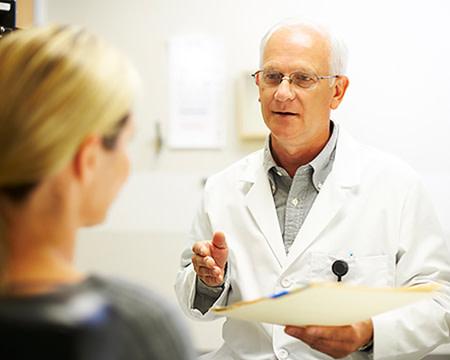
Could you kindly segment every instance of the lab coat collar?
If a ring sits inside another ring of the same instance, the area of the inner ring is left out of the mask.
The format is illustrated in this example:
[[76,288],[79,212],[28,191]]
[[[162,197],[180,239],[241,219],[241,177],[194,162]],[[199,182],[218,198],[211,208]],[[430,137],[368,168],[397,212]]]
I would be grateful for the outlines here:
[[[248,191],[245,195],[246,205],[265,237],[269,245],[281,266],[286,265],[291,262],[309,247],[309,246],[326,227],[343,206],[350,193],[359,185],[361,176],[361,159],[360,148],[352,137],[341,126],[337,145],[335,162],[332,171],[325,182],[302,227],[299,232],[288,256],[286,256],[269,180],[263,166],[263,150],[254,153],[255,161],[249,161],[249,165],[241,175],[241,181],[246,182]],[[271,204],[271,206],[265,206],[261,204]]]
[[363,155],[361,152],[361,146],[345,131],[341,128],[336,150],[336,156],[332,171],[325,182],[301,228],[298,233],[289,253],[285,266],[289,266],[299,256],[310,247],[310,246],[327,227],[343,207],[348,200],[357,189],[361,180],[362,165],[364,164]]
[[364,155],[362,151],[362,146],[341,126],[340,128],[340,132],[336,148],[336,154],[333,171],[331,172],[336,174],[338,185],[343,188],[352,188],[359,185],[361,181],[362,166],[364,163]]

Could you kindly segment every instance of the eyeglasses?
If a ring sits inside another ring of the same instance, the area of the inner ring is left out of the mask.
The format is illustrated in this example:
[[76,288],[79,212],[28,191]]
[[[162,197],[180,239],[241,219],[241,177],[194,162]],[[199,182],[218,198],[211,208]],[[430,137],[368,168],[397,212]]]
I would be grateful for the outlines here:
[[304,71],[298,71],[294,72],[289,75],[285,75],[277,71],[273,70],[258,70],[251,76],[259,80],[259,86],[265,88],[270,88],[277,87],[284,79],[288,80],[291,85],[293,83],[297,86],[303,89],[314,89],[317,85],[319,80],[326,79],[337,78],[342,75],[338,75],[324,76],[320,77],[316,74]]

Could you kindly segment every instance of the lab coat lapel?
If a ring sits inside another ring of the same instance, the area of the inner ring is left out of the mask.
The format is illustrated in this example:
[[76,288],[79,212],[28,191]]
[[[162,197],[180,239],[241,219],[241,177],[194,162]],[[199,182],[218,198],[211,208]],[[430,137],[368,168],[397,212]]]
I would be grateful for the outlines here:
[[349,197],[358,186],[360,182],[361,163],[359,159],[359,154],[356,150],[356,142],[340,127],[341,133],[338,142],[333,170],[328,177],[318,195],[290,250],[287,262],[291,263],[308,248],[311,244],[330,223],[343,207]]
[[281,266],[285,261],[286,257],[281,232],[268,178],[262,166],[255,168],[252,174],[244,174],[245,181],[251,182],[250,188],[245,198],[246,204],[255,221],[261,230],[273,253]]
[[344,189],[339,186],[330,174],[330,175],[316,199],[306,219],[298,233],[289,253],[288,261],[291,262],[298,256],[304,252],[327,226],[345,204],[346,196],[348,189]]

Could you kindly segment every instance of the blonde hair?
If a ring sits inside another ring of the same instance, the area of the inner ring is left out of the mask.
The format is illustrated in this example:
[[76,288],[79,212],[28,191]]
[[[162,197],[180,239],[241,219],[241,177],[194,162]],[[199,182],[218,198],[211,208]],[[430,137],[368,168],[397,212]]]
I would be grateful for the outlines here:
[[72,158],[85,138],[93,133],[109,136],[113,134],[119,121],[130,111],[134,97],[135,84],[133,71],[127,61],[112,48],[99,39],[80,27],[51,25],[46,27],[17,31],[0,39],[0,187],[26,184],[36,182],[56,172]]
[[[129,113],[134,100],[137,78],[133,69],[124,57],[98,37],[77,26],[50,25],[45,27],[16,31],[0,39],[0,196],[12,197],[11,189],[29,193],[39,181],[57,172],[73,158],[82,143],[89,135],[96,133],[108,140],[120,131],[119,125]],[[0,229],[0,252],[5,260],[5,232]],[[0,259],[0,265],[5,262]],[[0,213],[0,226],[2,221]]]

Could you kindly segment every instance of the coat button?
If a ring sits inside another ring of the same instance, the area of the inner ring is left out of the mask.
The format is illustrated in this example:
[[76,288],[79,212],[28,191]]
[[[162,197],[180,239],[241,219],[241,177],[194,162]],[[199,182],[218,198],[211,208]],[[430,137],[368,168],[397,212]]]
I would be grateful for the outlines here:
[[278,355],[279,359],[287,359],[289,355],[288,351],[285,349],[280,349],[280,352],[279,350]]
[[287,288],[291,286],[292,284],[292,280],[290,278],[286,277],[287,278],[282,279],[281,284],[282,287]]

